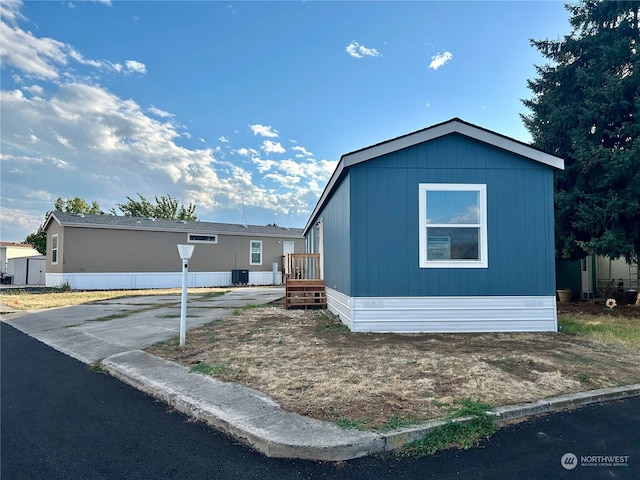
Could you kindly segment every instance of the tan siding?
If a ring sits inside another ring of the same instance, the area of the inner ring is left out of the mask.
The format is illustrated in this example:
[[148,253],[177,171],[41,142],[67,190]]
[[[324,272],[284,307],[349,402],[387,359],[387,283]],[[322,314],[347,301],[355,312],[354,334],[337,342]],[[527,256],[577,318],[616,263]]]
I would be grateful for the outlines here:
[[[62,273],[64,266],[64,230],[57,221],[52,221],[47,230],[47,236],[46,243],[47,241],[46,260],[46,272],[51,273]],[[51,259],[52,239],[55,234],[58,234],[58,260],[56,265],[51,265]]]
[[[187,243],[187,232],[161,232],[73,227],[64,227],[64,255],[62,259],[65,273],[118,272],[176,272],[182,269],[176,245],[180,243]],[[272,237],[230,235],[218,234],[218,244],[194,243],[195,247],[194,253],[189,265],[189,270],[195,272],[225,272],[234,269],[248,269],[252,271],[271,271],[273,261],[281,265],[282,253],[282,241],[293,239],[285,237],[280,238]],[[263,258],[262,265],[250,265],[250,243],[252,239],[263,241]],[[304,252],[304,239],[295,238],[295,252]],[[49,272],[62,272],[60,261],[58,268]],[[52,231],[53,224],[48,231]]]

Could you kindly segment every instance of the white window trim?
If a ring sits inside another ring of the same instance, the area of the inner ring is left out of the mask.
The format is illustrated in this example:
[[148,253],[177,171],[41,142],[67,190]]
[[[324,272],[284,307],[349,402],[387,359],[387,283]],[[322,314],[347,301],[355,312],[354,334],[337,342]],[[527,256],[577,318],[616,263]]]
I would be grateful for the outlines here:
[[[249,255],[250,265],[262,265],[263,255],[263,244],[262,240],[250,240],[250,250]],[[260,262],[253,262],[253,251],[252,249],[253,243],[259,243],[260,245]]]
[[[202,233],[188,233],[187,236],[187,242],[190,243],[215,244],[219,243],[218,242],[218,235],[216,234]],[[206,236],[213,237],[216,239],[212,241],[206,240],[192,240],[191,236]]]
[[[53,265],[57,265],[59,261],[59,235],[57,234],[53,234],[51,238],[51,247],[52,245],[51,252],[51,264]],[[56,252],[55,257],[55,261],[53,260],[54,256],[53,254],[54,250]],[[54,246],[54,242],[55,244],[55,249]]]
[[[419,185],[419,268],[488,268],[487,220],[486,184],[451,184],[441,183],[433,184],[428,183]],[[480,223],[479,248],[480,260],[440,260],[436,261],[427,259],[427,236],[426,191],[478,191],[480,194]]]

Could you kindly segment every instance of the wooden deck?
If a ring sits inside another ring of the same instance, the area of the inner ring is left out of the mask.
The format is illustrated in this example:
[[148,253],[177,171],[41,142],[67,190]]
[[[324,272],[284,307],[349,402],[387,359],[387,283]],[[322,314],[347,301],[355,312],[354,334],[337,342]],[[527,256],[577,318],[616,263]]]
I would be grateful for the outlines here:
[[320,264],[320,254],[287,254],[285,260],[285,272],[286,283],[285,306],[287,309],[296,307],[307,308],[326,308],[326,297],[324,281],[321,279]]

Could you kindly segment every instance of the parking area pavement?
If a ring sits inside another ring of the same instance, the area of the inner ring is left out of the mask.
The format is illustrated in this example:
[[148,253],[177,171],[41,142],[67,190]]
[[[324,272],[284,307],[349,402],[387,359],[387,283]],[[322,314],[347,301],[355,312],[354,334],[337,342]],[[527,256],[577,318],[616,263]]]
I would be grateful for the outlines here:
[[[3,320],[23,332],[64,353],[88,364],[115,354],[143,348],[179,335],[180,311],[180,294],[172,295],[127,297],[106,300],[88,304],[36,311],[19,311],[3,314]],[[189,294],[187,308],[187,330],[230,315],[234,309],[250,304],[264,304],[278,300],[284,296],[284,287],[253,287],[234,289],[222,296],[213,296],[206,294]]]

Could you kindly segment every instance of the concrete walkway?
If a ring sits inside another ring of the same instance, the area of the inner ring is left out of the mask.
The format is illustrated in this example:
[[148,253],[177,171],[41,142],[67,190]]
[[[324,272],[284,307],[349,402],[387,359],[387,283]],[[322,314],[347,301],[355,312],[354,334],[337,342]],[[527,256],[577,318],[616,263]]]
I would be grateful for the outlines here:
[[[437,420],[390,432],[380,433],[341,429],[334,424],[283,411],[277,403],[261,392],[232,383],[221,382],[210,377],[192,373],[185,367],[149,354],[140,350],[155,343],[177,337],[179,333],[180,295],[132,297],[102,301],[90,304],[33,312],[11,312],[10,307],[0,305],[3,320],[16,328],[62,352],[88,364],[101,360],[103,368],[115,377],[191,416],[225,432],[270,457],[278,457],[336,461],[350,459],[377,452],[393,450],[422,437],[447,421]],[[219,297],[189,295],[187,326],[192,328],[232,314],[233,309],[250,303],[263,304],[281,299],[284,295],[284,288],[241,288]],[[588,404],[640,395],[640,384],[563,396],[531,403],[498,408],[494,413],[497,423],[516,418],[566,409]]]

